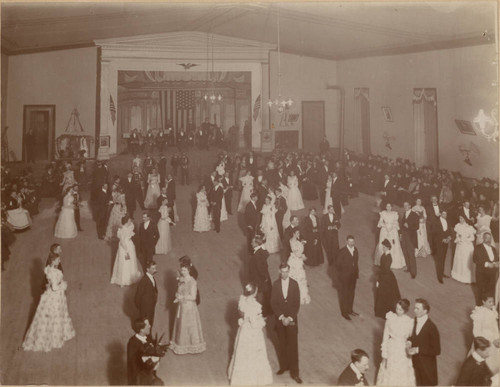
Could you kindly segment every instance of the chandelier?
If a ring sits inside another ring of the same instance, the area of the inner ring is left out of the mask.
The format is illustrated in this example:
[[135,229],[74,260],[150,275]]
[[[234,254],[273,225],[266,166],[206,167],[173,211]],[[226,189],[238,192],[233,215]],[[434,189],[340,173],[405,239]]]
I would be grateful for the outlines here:
[[[217,95],[214,89],[215,89],[214,61],[213,46],[214,46],[213,41],[213,34],[211,38],[207,33],[207,81],[211,86],[211,90],[205,90],[203,97],[204,100],[213,104],[217,102],[221,102],[223,98],[220,92]],[[209,37],[212,41],[212,51],[211,72],[209,76]]]
[[281,68],[280,45],[280,16],[279,7],[278,5],[277,16],[277,38],[278,44],[277,42],[278,50],[278,98],[273,100],[269,100],[268,103],[269,108],[276,107],[278,112],[283,112],[287,108],[288,108],[293,104],[293,100],[290,98],[283,97],[281,93]]

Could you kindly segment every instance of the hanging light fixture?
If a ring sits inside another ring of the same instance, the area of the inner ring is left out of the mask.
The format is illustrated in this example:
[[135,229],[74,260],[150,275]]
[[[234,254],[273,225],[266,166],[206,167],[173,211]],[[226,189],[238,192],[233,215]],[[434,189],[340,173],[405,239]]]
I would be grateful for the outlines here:
[[207,81],[210,85],[211,90],[206,90],[203,98],[204,100],[213,104],[217,102],[221,102],[223,98],[220,92],[216,96],[215,90],[215,77],[214,68],[213,39],[213,34],[211,38],[212,42],[212,53],[211,72],[209,76],[209,36],[207,33]]
[[278,112],[283,112],[285,108],[290,107],[293,103],[293,99],[284,97],[281,94],[281,69],[280,46],[280,13],[278,5],[277,14],[277,36],[278,44],[277,42],[278,50],[278,97],[273,100],[269,100],[268,103],[269,108],[276,107]]

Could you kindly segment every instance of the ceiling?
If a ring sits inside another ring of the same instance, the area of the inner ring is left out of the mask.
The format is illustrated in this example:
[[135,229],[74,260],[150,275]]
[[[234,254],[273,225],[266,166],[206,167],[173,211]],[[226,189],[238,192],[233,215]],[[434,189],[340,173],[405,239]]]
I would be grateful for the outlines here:
[[495,39],[495,17],[497,13],[495,1],[472,1],[463,2],[429,2],[425,3],[409,2],[348,2],[220,3],[78,3],[18,3],[1,1],[1,51],[11,55],[73,47],[92,46],[94,40],[138,35],[185,31],[207,32],[265,43],[277,43],[277,15],[279,10],[281,50],[288,53],[337,60],[368,56],[387,55],[492,43]]

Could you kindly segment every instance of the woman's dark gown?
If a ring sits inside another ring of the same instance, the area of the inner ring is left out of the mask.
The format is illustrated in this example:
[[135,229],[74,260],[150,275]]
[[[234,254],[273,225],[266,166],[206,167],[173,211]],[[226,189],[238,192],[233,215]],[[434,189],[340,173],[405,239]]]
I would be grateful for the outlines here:
[[313,226],[312,221],[308,215],[304,220],[303,233],[304,238],[306,241],[304,253],[307,258],[305,264],[309,266],[316,266],[324,263],[324,259],[322,247],[320,239],[319,224],[319,220],[316,216],[316,226]]
[[392,258],[390,254],[385,254],[381,256],[378,277],[379,285],[376,290],[375,301],[375,316],[380,317],[385,319],[386,313],[390,311],[395,311],[395,304],[400,298],[400,291],[394,274],[391,270]]

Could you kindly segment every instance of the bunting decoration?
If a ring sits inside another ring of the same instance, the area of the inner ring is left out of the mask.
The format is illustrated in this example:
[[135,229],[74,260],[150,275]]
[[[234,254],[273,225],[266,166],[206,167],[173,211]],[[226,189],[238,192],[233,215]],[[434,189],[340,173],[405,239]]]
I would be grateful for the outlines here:
[[110,94],[110,112],[113,125],[115,125],[116,117],[116,107],[113,100],[112,96]]
[[256,121],[259,115],[261,107],[261,95],[259,95],[255,101],[253,111],[253,120]]

